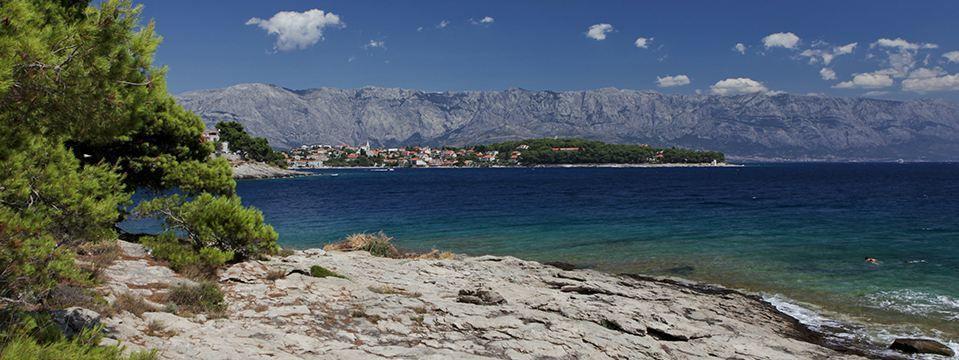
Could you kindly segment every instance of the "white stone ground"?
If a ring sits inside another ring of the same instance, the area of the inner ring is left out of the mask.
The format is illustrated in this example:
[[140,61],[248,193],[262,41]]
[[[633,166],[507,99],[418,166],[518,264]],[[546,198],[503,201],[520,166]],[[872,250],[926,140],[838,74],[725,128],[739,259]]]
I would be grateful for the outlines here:
[[[185,318],[163,312],[148,312],[139,317],[125,311],[105,320],[112,338],[132,349],[156,348],[164,359],[369,359],[373,358],[460,359],[502,358],[517,359],[826,359],[855,358],[800,339],[805,334],[790,320],[754,298],[736,292],[701,288],[649,279],[620,277],[589,270],[564,271],[550,266],[509,257],[474,257],[455,260],[384,259],[360,252],[343,253],[309,249],[284,258],[237,264],[222,273],[220,281],[230,306],[226,318],[208,319],[204,316]],[[106,272],[110,279],[104,289],[110,298],[127,291],[148,298],[173,283],[187,281],[151,261],[139,245],[122,243],[126,255]],[[305,274],[311,265],[321,265],[348,278],[316,278]],[[163,322],[163,334],[147,335],[144,331],[150,322]],[[274,281],[266,279],[270,270],[282,270],[286,277]]]

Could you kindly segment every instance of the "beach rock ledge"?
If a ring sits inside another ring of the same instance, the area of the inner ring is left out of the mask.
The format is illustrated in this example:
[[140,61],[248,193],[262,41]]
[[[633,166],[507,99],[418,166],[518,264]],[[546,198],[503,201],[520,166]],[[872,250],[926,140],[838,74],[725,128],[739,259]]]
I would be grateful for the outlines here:
[[[754,297],[736,292],[688,286],[680,282],[612,275],[590,270],[567,270],[511,257],[483,256],[447,260],[391,259],[374,257],[364,252],[341,252],[310,249],[287,256],[236,264],[220,272],[218,283],[226,295],[228,310],[218,318],[201,315],[184,317],[157,310],[134,314],[123,310],[102,319],[108,330],[108,342],[124,344],[129,349],[157,349],[162,359],[364,359],[387,358],[430,359],[670,359],[712,358],[733,359],[853,359],[859,356],[829,349],[812,342],[809,332],[788,317]],[[123,294],[135,294],[151,300],[171,286],[186,281],[151,259],[137,244],[121,243],[125,255],[106,270],[107,280],[103,290],[111,302]],[[317,264],[344,277],[312,277],[310,269]]]

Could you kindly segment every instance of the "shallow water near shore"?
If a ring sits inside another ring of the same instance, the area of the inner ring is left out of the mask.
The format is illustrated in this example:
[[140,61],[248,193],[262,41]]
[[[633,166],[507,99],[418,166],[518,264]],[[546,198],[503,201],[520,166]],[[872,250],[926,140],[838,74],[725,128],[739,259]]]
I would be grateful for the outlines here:
[[[268,221],[277,228],[282,245],[297,248],[320,247],[350,233],[384,231],[406,250],[440,249],[469,254],[499,254],[543,261],[563,261],[611,272],[631,272],[682,277],[762,293],[775,302],[795,302],[828,314],[878,326],[867,329],[880,337],[911,333],[937,337],[952,342],[959,340],[959,164],[764,164],[733,168],[401,169],[392,172],[340,169],[317,171],[318,176],[290,179],[239,181],[238,190],[245,203],[262,209]],[[865,264],[864,257],[878,257],[879,265]]]

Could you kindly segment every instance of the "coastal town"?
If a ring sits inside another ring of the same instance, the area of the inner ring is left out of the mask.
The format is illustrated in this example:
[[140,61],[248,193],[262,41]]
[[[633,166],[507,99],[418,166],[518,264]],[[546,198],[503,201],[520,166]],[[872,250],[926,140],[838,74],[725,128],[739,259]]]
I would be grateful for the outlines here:
[[479,151],[474,148],[463,148],[418,146],[387,148],[380,148],[372,147],[368,142],[361,146],[343,145],[339,146],[321,145],[305,145],[287,152],[289,168],[306,169],[332,167],[475,167],[499,165],[516,165],[521,150],[514,151],[504,158],[500,156],[500,152],[495,150]]
[[287,163],[291,169],[308,169],[338,167],[417,167],[485,167],[584,164],[715,164],[724,163],[724,157],[721,153],[673,148],[656,148],[646,144],[632,145],[607,144],[601,142],[576,139],[532,139],[466,147],[436,146],[414,146],[383,148],[371,146],[369,142],[359,146],[304,145],[284,153]]

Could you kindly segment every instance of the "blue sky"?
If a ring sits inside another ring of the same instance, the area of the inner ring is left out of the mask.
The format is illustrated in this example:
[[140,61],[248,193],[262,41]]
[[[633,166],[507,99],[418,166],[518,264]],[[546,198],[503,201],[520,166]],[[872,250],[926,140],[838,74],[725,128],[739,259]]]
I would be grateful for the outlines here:
[[267,82],[291,88],[386,86],[436,91],[457,90],[499,90],[509,88],[576,90],[609,87],[656,90],[667,93],[710,93],[779,92],[896,98],[942,98],[959,101],[959,7],[958,1],[449,1],[209,1],[143,0],[145,18],[157,20],[157,30],[164,38],[156,60],[169,68],[168,83],[172,92],[221,87],[244,82]]

